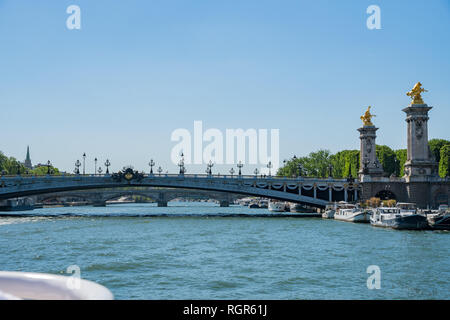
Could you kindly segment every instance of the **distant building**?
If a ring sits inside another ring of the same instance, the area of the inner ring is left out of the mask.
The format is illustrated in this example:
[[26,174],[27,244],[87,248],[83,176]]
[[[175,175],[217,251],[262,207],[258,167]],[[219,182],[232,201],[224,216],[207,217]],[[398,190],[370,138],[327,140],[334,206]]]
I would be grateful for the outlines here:
[[30,155],[29,146],[27,146],[27,151],[26,158],[24,162],[24,165],[26,168],[31,170],[33,167],[31,161]]

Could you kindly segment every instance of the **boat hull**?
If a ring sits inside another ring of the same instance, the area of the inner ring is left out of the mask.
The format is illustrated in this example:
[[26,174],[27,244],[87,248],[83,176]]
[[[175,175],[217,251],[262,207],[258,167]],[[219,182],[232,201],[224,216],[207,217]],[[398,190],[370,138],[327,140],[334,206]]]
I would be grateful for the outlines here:
[[361,213],[356,213],[353,215],[334,215],[334,219],[337,220],[348,222],[361,223],[369,223],[369,214],[364,212],[359,212]]
[[431,229],[440,230],[450,230],[450,215],[445,215],[447,216],[442,216],[428,217],[428,223]]
[[409,216],[405,216],[388,219],[384,219],[383,221],[377,221],[371,220],[371,225],[378,227],[384,227],[396,229],[415,230],[420,230],[427,229],[428,223],[426,217],[419,215],[411,215]]
[[322,215],[322,218],[329,219],[334,219],[335,211],[336,210],[329,210],[325,211]]

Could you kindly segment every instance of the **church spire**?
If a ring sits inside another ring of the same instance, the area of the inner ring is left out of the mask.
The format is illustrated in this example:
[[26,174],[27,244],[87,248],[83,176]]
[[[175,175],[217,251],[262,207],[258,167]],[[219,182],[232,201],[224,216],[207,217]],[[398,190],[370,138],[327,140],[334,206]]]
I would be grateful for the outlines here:
[[27,146],[27,151],[26,158],[24,164],[25,167],[29,169],[32,169],[32,165],[30,155],[29,146]]

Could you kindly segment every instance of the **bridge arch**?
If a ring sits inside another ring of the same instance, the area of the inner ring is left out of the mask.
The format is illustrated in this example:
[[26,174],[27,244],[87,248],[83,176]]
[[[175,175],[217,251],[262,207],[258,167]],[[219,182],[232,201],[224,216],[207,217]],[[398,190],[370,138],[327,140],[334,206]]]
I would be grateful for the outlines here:
[[392,191],[388,190],[382,190],[378,192],[375,195],[376,198],[380,198],[382,200],[395,200],[399,199],[397,197]]

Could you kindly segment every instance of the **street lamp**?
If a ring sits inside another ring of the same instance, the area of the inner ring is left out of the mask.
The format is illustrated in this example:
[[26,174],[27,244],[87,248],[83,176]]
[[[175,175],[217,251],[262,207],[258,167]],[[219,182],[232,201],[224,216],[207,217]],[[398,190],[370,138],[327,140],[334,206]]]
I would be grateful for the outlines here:
[[76,167],[75,172],[78,176],[80,173],[79,168],[81,165],[81,163],[78,159],[75,163],[75,167]]
[[96,157],[94,160],[95,164],[94,171],[94,175],[96,175],[97,167],[97,163],[98,159]]
[[235,172],[234,168],[231,168],[229,171],[232,177],[233,177],[233,175]]
[[303,173],[302,170],[303,172],[303,167],[301,163],[299,163],[298,166],[298,177],[301,177]]
[[101,167],[99,167],[98,170],[98,174],[101,175],[102,171],[103,171]]
[[50,171],[51,163],[49,159],[47,162],[47,166],[46,164],[47,168],[47,175],[50,175]]
[[271,169],[273,166],[270,160],[268,164],[267,163],[267,167],[269,170],[269,178],[271,175]]
[[106,173],[107,174],[109,174],[109,167],[111,164],[109,160],[108,158],[104,164],[107,168]]
[[163,170],[160,165],[157,170],[159,174],[160,177]]
[[255,176],[256,178],[259,173],[258,167],[257,169],[256,167],[254,171]]
[[83,175],[85,175],[85,165],[86,153],[83,153]]
[[211,160],[210,160],[208,164],[207,165],[206,173],[211,176],[212,174],[212,168],[214,165]]
[[329,176],[331,179],[332,175],[332,171],[333,167],[330,163],[328,167],[329,172]]
[[152,169],[154,165],[155,167],[155,163],[152,158],[149,163],[150,168],[151,166],[150,175],[153,175],[153,169]]
[[181,158],[178,164],[178,165],[180,168],[179,174],[182,175],[186,172],[186,170],[184,166],[184,155],[185,154],[181,153]]
[[239,171],[238,174],[240,178],[241,174],[242,176],[241,169],[243,166],[243,165],[240,160],[239,163],[237,165],[238,169],[239,167]]

